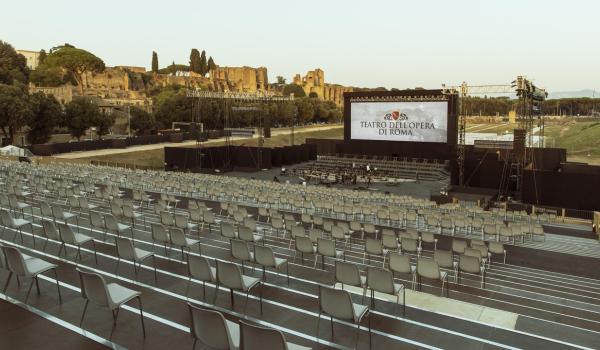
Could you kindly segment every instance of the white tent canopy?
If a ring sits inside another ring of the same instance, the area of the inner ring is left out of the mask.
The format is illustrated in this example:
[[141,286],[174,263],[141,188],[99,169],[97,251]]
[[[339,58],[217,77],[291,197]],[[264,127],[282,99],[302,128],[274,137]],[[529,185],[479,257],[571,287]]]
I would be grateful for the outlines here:
[[29,157],[33,155],[32,152],[27,149],[17,147],[12,145],[9,145],[4,147],[0,148],[0,154],[4,156],[12,156]]

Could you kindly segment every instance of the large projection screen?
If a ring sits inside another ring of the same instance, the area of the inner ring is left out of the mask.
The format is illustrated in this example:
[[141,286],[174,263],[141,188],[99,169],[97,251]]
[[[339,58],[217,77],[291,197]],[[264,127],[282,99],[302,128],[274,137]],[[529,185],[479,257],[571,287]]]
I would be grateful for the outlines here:
[[350,138],[356,140],[398,141],[411,142],[425,142],[448,143],[448,101],[415,101],[413,102],[352,102],[350,110],[351,126]]

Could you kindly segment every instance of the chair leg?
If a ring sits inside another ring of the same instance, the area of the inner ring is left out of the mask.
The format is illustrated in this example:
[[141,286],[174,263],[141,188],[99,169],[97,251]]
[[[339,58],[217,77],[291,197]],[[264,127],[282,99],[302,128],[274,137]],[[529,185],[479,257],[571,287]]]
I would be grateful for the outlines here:
[[90,300],[86,299],[84,307],[80,320],[79,326],[81,327],[86,313],[89,301]]
[[34,283],[34,281],[36,277],[32,277],[31,280],[26,296],[24,303],[26,304],[28,300],[30,293]]
[[330,325],[331,329],[332,341],[334,338],[334,331],[333,318],[334,317],[330,316]]
[[144,339],[146,336],[145,327],[143,313],[143,308],[141,298],[141,296],[138,296],[137,298],[139,303],[140,309],[140,319],[142,327]]
[[154,255],[152,255],[153,261],[154,272],[155,282],[157,282],[157,275],[156,260],[156,256]]
[[95,264],[98,265],[97,253],[95,241],[94,240],[90,241],[92,242],[94,252]]
[[12,270],[11,272],[10,270],[9,275],[5,283],[3,290],[3,294],[7,294],[6,293],[7,290],[13,274]]
[[58,275],[56,267],[54,270],[56,282],[57,290],[59,298],[59,303],[62,304],[62,296],[60,290],[60,286],[58,276]]
[[317,319],[316,333],[315,336],[317,338],[317,342],[318,342],[319,336],[319,329],[321,316],[321,312],[319,312]]

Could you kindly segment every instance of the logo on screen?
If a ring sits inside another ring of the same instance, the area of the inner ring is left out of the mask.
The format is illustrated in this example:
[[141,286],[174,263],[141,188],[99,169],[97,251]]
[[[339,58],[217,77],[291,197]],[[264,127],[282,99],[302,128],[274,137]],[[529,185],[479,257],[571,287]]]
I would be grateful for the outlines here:
[[408,118],[406,114],[399,111],[393,111],[390,113],[386,113],[384,117],[384,120],[391,120],[395,121],[402,120],[408,120]]

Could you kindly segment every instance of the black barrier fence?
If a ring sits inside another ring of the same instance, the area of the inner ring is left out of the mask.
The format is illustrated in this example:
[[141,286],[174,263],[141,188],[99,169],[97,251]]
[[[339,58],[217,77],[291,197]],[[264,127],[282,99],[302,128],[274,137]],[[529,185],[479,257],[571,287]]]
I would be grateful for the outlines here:
[[523,173],[522,196],[523,202],[538,205],[551,206],[565,208],[570,208],[582,211],[591,211],[600,209],[600,176],[591,172],[587,173],[583,172],[575,173],[541,170],[525,170]]
[[316,145],[303,144],[276,148],[265,148],[242,146],[226,146],[199,148],[165,147],[165,170],[174,171],[192,171],[194,172],[212,170],[218,170],[222,172],[234,170],[245,171],[254,171],[287,165],[290,165],[315,160],[317,154]]
[[[130,137],[118,139],[95,140],[60,143],[34,144],[29,147],[32,153],[39,156],[50,156],[56,154],[83,151],[124,148],[131,146],[144,145],[162,143],[177,143],[194,139],[194,134],[189,131],[184,133],[173,133],[158,135],[150,135]],[[220,138],[224,135],[222,130],[210,130],[198,134],[198,138],[202,140]]]

